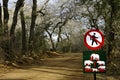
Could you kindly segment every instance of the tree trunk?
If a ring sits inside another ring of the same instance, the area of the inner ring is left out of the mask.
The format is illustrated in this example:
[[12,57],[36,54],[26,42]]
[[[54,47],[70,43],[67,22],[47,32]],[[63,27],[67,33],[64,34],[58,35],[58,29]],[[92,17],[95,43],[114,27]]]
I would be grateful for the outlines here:
[[59,27],[58,38],[57,39],[56,48],[56,50],[58,46],[60,41],[62,29],[63,26],[66,25],[67,21],[68,23],[68,18],[66,18],[64,22],[63,21]]
[[25,21],[23,9],[20,11],[21,20],[22,32],[22,54],[26,54],[27,49],[26,42],[26,30]]
[[8,22],[9,18],[8,5],[8,1],[10,0],[3,0],[3,5],[4,17],[4,34],[7,35],[8,35]]
[[113,33],[115,32],[113,22],[114,24],[115,12],[115,6],[113,2],[115,1],[113,0],[111,1],[109,2],[111,3],[109,3],[111,7],[110,17],[109,21],[110,20],[108,24],[109,24],[108,35],[108,55],[109,57],[112,53],[112,51],[114,47],[115,34]]
[[14,10],[13,20],[10,32],[10,36],[12,37],[13,36],[14,38],[15,34],[15,28],[17,23],[17,19],[18,13],[20,9],[23,5],[24,4],[24,0],[18,0],[16,4],[15,11]]
[[52,35],[51,34],[49,35],[52,47],[51,51],[56,51],[56,48],[52,39]]
[[58,36],[57,40],[56,47],[57,48],[59,44],[61,36],[62,26],[60,26],[59,29]]
[[17,19],[18,13],[20,9],[24,4],[24,0],[18,0],[16,4],[16,5],[13,17],[12,25],[10,31],[10,51],[12,51],[12,54],[14,50],[13,50],[15,46],[14,44],[15,42],[15,28],[17,23]]
[[34,32],[35,24],[37,13],[36,9],[37,11],[37,0],[33,0],[32,14],[31,24],[30,27],[30,31],[29,42],[28,49],[30,54],[33,50],[34,42]]
[[0,31],[2,31],[2,11],[1,2],[0,5]]

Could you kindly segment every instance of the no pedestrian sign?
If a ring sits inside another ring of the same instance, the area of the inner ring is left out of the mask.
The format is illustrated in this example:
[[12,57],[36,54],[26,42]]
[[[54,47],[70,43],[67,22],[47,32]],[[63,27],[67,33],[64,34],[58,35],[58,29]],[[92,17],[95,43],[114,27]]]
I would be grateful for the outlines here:
[[84,43],[88,49],[93,50],[97,50],[101,48],[103,46],[104,42],[104,35],[103,34],[100,30],[96,29],[98,30],[94,29],[90,29],[92,30],[87,31],[84,37]]

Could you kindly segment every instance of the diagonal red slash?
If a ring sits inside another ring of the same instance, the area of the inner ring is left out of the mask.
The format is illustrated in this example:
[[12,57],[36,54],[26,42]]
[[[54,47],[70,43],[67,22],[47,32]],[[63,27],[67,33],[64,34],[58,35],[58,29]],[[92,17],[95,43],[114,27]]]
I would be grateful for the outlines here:
[[93,39],[101,45],[102,43],[96,39],[94,38],[89,34],[87,35],[91,36],[89,37]]

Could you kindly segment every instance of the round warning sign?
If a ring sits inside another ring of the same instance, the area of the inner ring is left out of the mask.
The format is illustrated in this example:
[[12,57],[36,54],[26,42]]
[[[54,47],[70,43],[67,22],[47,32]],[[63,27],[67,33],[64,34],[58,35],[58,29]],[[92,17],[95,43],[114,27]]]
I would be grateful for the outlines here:
[[97,29],[98,30],[94,29],[90,29],[92,30],[87,31],[84,37],[84,43],[88,49],[89,48],[91,50],[97,50],[101,48],[103,46],[104,42],[104,36],[101,31],[100,31]]

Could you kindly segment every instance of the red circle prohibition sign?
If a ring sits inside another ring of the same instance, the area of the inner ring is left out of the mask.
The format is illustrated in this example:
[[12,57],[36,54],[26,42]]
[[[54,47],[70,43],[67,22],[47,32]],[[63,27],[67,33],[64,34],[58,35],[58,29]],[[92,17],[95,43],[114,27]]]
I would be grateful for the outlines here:
[[[104,35],[103,34],[100,30],[96,29],[98,30],[94,29],[90,29],[92,30],[87,31],[84,36],[84,43],[88,49],[93,50],[97,50],[101,48],[103,46],[104,42]],[[99,36],[100,37],[95,37],[96,32]],[[93,46],[93,43],[97,45],[95,46]],[[88,39],[89,36],[90,39]],[[93,35],[94,33],[94,37]],[[91,43],[90,41],[91,39]],[[98,38],[100,39],[97,39]]]

